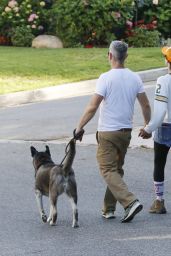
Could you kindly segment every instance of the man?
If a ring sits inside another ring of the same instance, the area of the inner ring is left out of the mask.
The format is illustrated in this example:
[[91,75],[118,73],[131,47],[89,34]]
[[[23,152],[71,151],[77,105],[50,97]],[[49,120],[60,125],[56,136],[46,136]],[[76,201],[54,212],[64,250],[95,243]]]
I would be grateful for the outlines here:
[[168,67],[168,74],[165,75],[158,78],[157,81],[155,93],[154,108],[154,112],[153,117],[149,124],[145,128],[140,130],[140,136],[144,138],[149,138],[154,130],[155,131],[154,140],[154,171],[153,175],[154,181],[154,186],[156,197],[149,211],[151,213],[163,214],[167,212],[164,203],[164,171],[168,153],[171,146],[171,47],[162,47],[162,52],[165,57],[166,62]]
[[137,98],[142,108],[145,124],[149,123],[150,117],[150,109],[149,102],[145,93],[142,82],[137,74],[124,67],[124,63],[127,56],[127,51],[128,47],[127,44],[121,41],[114,41],[110,44],[108,56],[111,66],[111,70],[101,75],[98,80],[95,93],[92,97],[82,117],[81,118],[76,130],[77,135],[92,118],[95,114],[100,104],[100,113],[99,117],[97,138],[98,144],[97,158],[102,176],[107,184],[106,194],[104,198],[103,217],[107,218],[113,218],[117,200],[125,208],[125,214],[121,222],[130,222],[136,214],[142,210],[142,206],[133,193],[129,192],[127,186],[122,178],[124,174],[123,167],[125,155],[131,138],[132,123],[135,99]]

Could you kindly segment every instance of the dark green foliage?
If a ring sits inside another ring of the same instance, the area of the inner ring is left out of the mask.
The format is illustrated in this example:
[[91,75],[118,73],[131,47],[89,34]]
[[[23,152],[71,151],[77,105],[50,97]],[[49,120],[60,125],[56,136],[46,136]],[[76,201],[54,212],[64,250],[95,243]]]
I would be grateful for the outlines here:
[[65,47],[80,47],[107,46],[111,40],[120,39],[124,39],[125,41],[128,36],[128,40],[132,45],[145,46],[158,45],[158,38],[159,34],[155,31],[152,34],[152,30],[157,30],[160,32],[160,36],[166,38],[164,39],[171,37],[171,7],[170,0],[159,0],[159,5],[154,5],[152,0],[67,0],[0,0],[0,35],[10,39],[11,33],[16,28],[21,27],[21,30],[27,27],[35,37],[40,34],[49,34],[59,36],[62,40]]
[[23,25],[24,26],[17,27],[12,31],[11,40],[12,44],[15,46],[24,47],[22,46],[30,47],[33,39],[34,37],[32,33],[31,29]]
[[126,20],[132,19],[133,12],[132,1],[128,0],[118,1],[120,0],[78,0],[80,1],[72,0],[58,0],[54,7],[54,11],[57,18],[57,34],[63,41],[66,46],[89,45],[100,45],[102,46],[108,44],[112,40],[119,38],[119,39],[123,38],[126,24]]
[[154,5],[152,2],[152,0],[144,0],[145,4],[143,7],[138,10],[138,13],[139,19],[144,19],[144,21],[148,23],[154,20],[158,21],[157,22],[157,30],[159,30],[159,31],[164,38],[168,38],[171,37],[171,1],[169,0],[160,0],[158,1],[158,5]]
[[132,33],[132,36],[129,36],[127,39],[127,41],[130,46],[137,47],[156,47],[160,45],[160,35],[158,31],[156,30],[150,31],[145,28],[138,27],[140,28],[136,28]]

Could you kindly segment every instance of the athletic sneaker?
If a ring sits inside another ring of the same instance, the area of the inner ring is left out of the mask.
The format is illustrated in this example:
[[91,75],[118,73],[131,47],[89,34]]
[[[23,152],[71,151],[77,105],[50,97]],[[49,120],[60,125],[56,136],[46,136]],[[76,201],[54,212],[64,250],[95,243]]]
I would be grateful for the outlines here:
[[138,200],[136,200],[132,202],[125,210],[125,214],[123,219],[121,219],[121,222],[124,223],[129,222],[133,219],[135,215],[141,211],[143,207]]
[[102,211],[102,216],[107,219],[111,219],[115,218],[114,213],[113,211],[110,211],[105,213],[103,212]]
[[167,212],[164,204],[164,200],[160,200],[162,201],[156,199],[153,203],[149,211],[149,213],[164,214]]

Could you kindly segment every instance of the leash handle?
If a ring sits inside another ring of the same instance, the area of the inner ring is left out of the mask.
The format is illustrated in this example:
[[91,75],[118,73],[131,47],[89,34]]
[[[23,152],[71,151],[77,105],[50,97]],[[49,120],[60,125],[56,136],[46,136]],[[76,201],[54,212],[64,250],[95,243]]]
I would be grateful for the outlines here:
[[76,129],[74,129],[73,134],[75,140],[77,140],[82,141],[82,137],[83,137],[85,131],[83,130],[85,129],[81,129],[80,132],[76,133]]
[[68,143],[65,149],[65,155],[60,164],[61,167],[63,163],[69,152],[70,151],[66,151],[68,150],[68,146],[70,145],[71,141],[75,140],[76,141],[77,140],[82,141],[82,138],[85,131],[84,130],[83,128],[79,133],[76,134],[76,129],[74,129],[73,133],[73,137]]

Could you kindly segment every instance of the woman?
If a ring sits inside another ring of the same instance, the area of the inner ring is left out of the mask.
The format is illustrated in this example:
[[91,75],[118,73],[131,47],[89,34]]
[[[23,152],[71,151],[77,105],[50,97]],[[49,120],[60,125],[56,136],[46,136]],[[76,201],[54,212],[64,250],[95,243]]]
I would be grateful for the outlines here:
[[140,136],[145,139],[150,138],[153,131],[155,131],[154,138],[154,172],[153,176],[154,180],[154,186],[156,197],[149,211],[151,213],[163,214],[167,212],[164,203],[164,171],[168,153],[171,146],[171,47],[163,47],[162,52],[165,57],[166,62],[168,67],[168,74],[165,75],[158,78],[157,81],[155,93],[154,108],[154,113],[152,118],[148,125],[145,126],[145,128],[140,130]]

